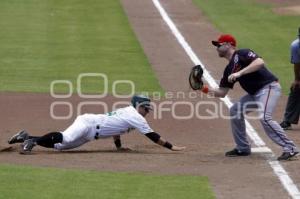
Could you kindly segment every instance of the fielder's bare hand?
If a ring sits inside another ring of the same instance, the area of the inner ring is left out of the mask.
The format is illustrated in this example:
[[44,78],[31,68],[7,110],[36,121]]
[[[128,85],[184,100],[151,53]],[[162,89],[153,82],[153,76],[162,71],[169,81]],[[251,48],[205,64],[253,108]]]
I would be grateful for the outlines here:
[[231,84],[232,83],[236,81],[237,81],[238,78],[241,77],[241,73],[239,72],[235,72],[237,73],[234,73],[230,75],[229,74],[228,80]]

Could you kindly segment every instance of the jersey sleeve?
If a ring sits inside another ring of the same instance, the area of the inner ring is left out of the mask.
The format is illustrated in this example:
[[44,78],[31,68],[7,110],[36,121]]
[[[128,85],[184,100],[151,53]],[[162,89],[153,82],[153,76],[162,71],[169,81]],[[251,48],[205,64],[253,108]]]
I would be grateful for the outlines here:
[[232,89],[234,85],[234,83],[230,83],[228,80],[228,76],[230,75],[229,68],[229,67],[228,65],[224,71],[223,76],[220,82],[219,87],[226,88],[230,88]]
[[137,113],[139,115],[136,115],[127,120],[129,124],[140,132],[140,133],[145,134],[152,132],[153,132],[153,131],[144,117],[143,117]]
[[249,49],[242,49],[237,52],[239,59],[238,58],[239,64],[242,67],[240,68],[244,68],[246,67],[252,62],[260,56],[253,51]]

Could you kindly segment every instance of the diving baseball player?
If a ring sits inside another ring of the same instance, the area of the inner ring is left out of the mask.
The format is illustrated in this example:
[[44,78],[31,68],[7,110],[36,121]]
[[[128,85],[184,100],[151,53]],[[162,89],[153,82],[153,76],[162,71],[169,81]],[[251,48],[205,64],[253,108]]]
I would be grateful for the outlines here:
[[64,150],[76,148],[90,141],[105,138],[113,137],[117,150],[130,150],[127,148],[123,148],[121,142],[120,136],[131,131],[131,130],[136,129],[142,134],[146,136],[155,143],[174,151],[180,151],[186,148],[173,145],[165,140],[157,133],[152,130],[144,117],[151,111],[150,100],[148,97],[141,95],[134,95],[131,101],[132,105],[128,106],[106,114],[86,114],[78,116],[72,125],[62,132],[52,132],[40,137],[31,136],[24,130],[11,137],[8,141],[9,144],[22,143],[20,154],[29,154],[33,148],[37,145],[49,148],[53,148],[59,150]]

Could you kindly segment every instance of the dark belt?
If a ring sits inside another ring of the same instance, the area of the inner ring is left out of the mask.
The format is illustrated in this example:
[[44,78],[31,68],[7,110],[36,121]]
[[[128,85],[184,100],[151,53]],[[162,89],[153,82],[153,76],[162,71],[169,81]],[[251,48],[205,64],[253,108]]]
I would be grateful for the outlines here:
[[[98,132],[97,131],[94,137],[96,140],[100,138],[99,137],[100,133]],[[96,128],[98,130],[100,130],[100,125],[97,125]]]

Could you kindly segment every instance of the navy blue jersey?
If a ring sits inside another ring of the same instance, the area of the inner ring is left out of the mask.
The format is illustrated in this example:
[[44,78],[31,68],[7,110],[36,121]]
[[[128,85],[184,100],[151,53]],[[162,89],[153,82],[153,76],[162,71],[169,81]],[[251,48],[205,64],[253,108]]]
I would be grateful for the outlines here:
[[[225,69],[219,86],[222,87],[229,88],[233,88],[235,82],[232,83],[228,82],[228,76],[232,74],[233,73],[237,72],[246,67],[253,61],[259,57],[256,53],[249,49],[241,49],[236,51],[235,51],[228,65],[227,65]],[[278,78],[274,75],[264,66],[257,71],[244,75],[237,79],[243,89],[251,95],[255,94],[256,92],[266,85],[272,82],[277,81],[278,81]]]

